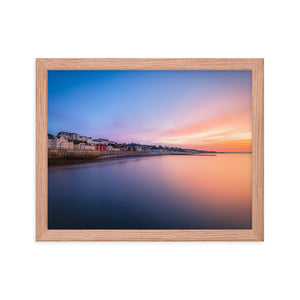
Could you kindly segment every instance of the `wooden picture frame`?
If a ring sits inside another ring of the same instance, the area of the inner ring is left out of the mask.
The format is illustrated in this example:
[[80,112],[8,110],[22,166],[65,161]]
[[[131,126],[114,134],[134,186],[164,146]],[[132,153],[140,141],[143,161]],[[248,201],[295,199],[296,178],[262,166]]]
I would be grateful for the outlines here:
[[[36,59],[36,241],[43,241],[264,241],[264,236],[264,59],[258,59],[44,59]],[[47,189],[48,179],[47,118],[47,70],[252,70],[252,76],[252,230],[246,230],[49,230],[47,223]]]

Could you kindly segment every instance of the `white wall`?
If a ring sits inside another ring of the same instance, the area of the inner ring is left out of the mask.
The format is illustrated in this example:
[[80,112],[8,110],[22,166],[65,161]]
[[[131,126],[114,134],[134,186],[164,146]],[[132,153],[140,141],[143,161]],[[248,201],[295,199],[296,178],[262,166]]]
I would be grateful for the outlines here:
[[[184,1],[64,1],[29,1],[2,1],[0,5],[1,44],[0,53],[0,128],[18,138],[19,147],[1,147],[1,185],[0,218],[1,241],[0,272],[1,278],[0,299],[119,299],[299,299],[299,209],[299,110],[300,106],[299,87],[300,54],[299,39],[299,9],[296,1]],[[35,243],[35,183],[34,146],[35,124],[35,57],[265,57],[265,243]]]

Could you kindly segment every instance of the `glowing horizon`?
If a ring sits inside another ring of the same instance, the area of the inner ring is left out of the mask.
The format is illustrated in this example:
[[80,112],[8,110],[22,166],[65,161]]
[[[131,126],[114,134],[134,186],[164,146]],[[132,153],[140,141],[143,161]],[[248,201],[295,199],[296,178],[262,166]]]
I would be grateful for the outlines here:
[[104,138],[121,143],[136,143],[179,147],[224,152],[252,152],[252,126],[251,122],[252,86],[252,71],[246,71],[48,71],[48,133],[56,134],[60,131],[68,131],[95,138]]

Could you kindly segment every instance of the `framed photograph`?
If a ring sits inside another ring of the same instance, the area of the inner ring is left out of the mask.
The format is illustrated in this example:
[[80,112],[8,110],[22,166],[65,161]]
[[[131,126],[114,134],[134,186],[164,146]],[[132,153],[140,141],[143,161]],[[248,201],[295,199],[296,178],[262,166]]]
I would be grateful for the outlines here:
[[264,241],[264,235],[264,59],[36,59],[36,241]]

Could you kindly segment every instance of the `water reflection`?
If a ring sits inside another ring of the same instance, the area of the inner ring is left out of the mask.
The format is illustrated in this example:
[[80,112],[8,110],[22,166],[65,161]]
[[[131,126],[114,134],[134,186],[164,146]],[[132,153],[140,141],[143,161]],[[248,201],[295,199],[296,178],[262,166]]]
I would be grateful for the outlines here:
[[221,154],[214,156],[164,156],[123,159],[112,161],[66,166],[49,167],[48,175],[48,229],[250,229],[252,216],[251,205],[251,154]]

